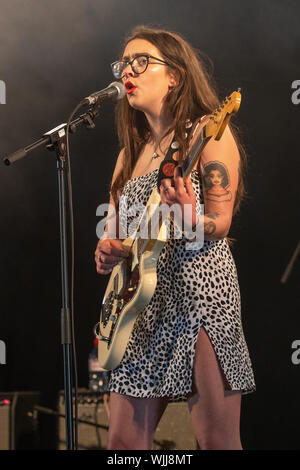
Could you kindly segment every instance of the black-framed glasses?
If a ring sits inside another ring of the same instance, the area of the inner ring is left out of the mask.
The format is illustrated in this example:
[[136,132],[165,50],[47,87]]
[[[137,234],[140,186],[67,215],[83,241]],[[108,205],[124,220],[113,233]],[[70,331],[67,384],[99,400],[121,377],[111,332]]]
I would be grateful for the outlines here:
[[[130,65],[134,73],[139,74],[144,73],[148,67],[150,58],[159,61],[158,63],[169,65],[168,63],[161,59],[147,54],[140,54],[130,61],[117,61],[112,63],[111,66],[112,72],[115,78],[120,79],[122,78],[124,69],[129,65]],[[150,62],[150,64],[157,64],[157,62]]]

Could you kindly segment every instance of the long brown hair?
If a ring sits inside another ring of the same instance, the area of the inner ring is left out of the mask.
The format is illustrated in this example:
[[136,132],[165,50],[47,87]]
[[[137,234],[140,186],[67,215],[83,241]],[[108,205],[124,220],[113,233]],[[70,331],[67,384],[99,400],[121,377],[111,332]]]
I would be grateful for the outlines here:
[[[192,121],[210,113],[217,108],[220,103],[217,93],[217,86],[210,70],[212,63],[204,53],[195,49],[179,34],[161,29],[153,28],[142,25],[134,28],[131,33],[125,40],[123,50],[129,42],[135,39],[144,39],[153,44],[160,52],[162,57],[169,65],[169,72],[177,71],[180,78],[178,84],[167,97],[166,102],[172,114],[174,125],[166,133],[164,137],[173,131],[180,148],[179,159],[180,164],[186,154],[189,144],[185,138],[185,123],[188,118]],[[118,195],[130,177],[142,148],[151,136],[151,131],[144,113],[130,106],[126,98],[118,102],[116,106],[116,123],[120,145],[124,150],[124,163],[121,171],[117,176],[111,188],[111,194],[118,208]],[[234,214],[238,211],[240,204],[245,192],[244,183],[244,175],[246,160],[245,152],[238,135],[238,128],[230,122],[229,126],[240,152],[240,168],[239,181],[234,208]]]

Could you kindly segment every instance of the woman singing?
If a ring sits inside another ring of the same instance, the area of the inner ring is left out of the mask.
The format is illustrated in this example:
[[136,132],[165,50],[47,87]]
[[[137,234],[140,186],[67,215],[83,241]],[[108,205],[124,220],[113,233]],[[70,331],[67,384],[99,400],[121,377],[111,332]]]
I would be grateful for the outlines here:
[[[190,228],[203,223],[204,241],[202,248],[186,249],[187,238],[167,239],[158,260],[156,289],[150,302],[138,317],[121,363],[110,375],[110,415],[108,449],[151,449],[156,427],[170,399],[183,397],[187,399],[195,434],[201,449],[242,449],[239,430],[241,395],[255,391],[254,376],[241,322],[240,295],[236,267],[226,238],[230,228],[232,217],[236,212],[243,196],[244,152],[232,125],[226,127],[221,140],[209,140],[189,177],[183,180],[180,166],[208,117],[220,103],[203,60],[193,47],[178,34],[142,26],[135,28],[126,42],[119,60],[112,64],[113,75],[126,86],[127,96],[118,102],[116,111],[118,131],[121,149],[112,178],[110,202],[117,208],[119,222],[122,226],[122,212],[119,208],[119,197],[124,195],[128,207],[140,203],[145,205],[157,181],[160,166],[172,141],[177,139],[179,164],[172,179],[163,178],[160,185],[161,202],[170,205],[191,206]],[[97,245],[95,256],[98,274],[106,274],[128,254],[121,241],[125,237],[112,238],[108,230]],[[199,204],[204,204],[204,217],[199,217]],[[127,216],[127,225],[132,220]]]

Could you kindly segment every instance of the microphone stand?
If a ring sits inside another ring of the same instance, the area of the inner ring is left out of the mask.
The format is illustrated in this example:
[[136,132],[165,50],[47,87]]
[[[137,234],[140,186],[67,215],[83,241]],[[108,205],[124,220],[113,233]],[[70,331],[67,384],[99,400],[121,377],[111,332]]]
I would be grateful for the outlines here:
[[[65,409],[66,437],[66,445],[68,450],[74,450],[73,414],[72,411],[73,402],[72,391],[72,340],[71,315],[69,297],[68,272],[67,247],[66,189],[66,171],[67,167],[66,152],[66,128],[67,124],[62,124],[42,135],[45,136],[24,148],[20,149],[2,160],[7,166],[24,157],[29,153],[40,146],[45,145],[48,150],[55,151],[57,156],[58,185],[59,193],[60,240],[61,254],[61,270],[62,292],[61,325],[61,343],[63,347],[64,381]],[[71,133],[74,133],[79,125],[83,124],[90,129],[95,128],[94,119],[99,113],[99,105],[95,105],[79,117],[71,122],[69,128]]]

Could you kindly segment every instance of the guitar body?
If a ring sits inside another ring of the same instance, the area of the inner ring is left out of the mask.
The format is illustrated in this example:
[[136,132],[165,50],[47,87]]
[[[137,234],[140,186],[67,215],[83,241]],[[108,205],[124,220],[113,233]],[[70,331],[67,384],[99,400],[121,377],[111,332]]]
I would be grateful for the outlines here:
[[123,358],[135,321],[139,313],[148,305],[155,291],[157,280],[156,268],[159,255],[165,243],[163,240],[153,240],[152,249],[148,251],[144,251],[137,262],[135,254],[133,252],[133,263],[126,259],[114,268],[103,299],[99,325],[98,344],[98,356],[100,367],[106,370],[111,370],[117,367]]

